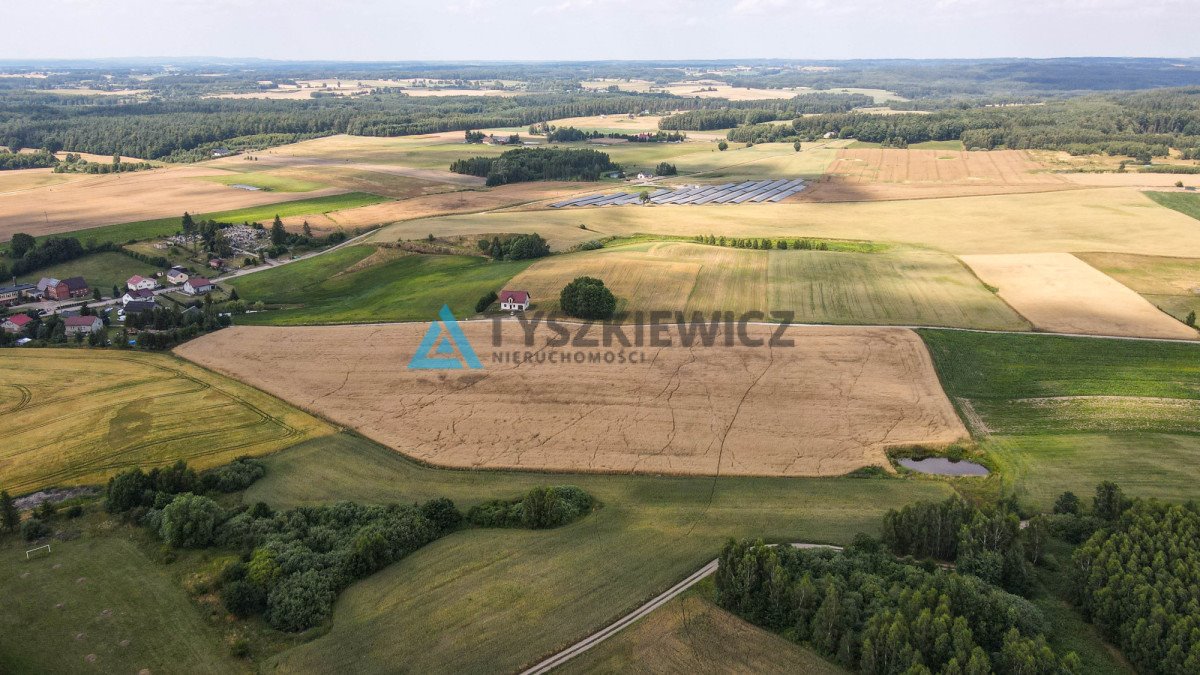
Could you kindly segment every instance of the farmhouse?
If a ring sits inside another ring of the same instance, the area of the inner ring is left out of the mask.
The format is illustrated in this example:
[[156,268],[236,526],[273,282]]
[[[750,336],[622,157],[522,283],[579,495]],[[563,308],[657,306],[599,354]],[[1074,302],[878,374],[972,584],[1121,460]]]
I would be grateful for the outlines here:
[[[83,278],[78,276],[63,280],[56,288],[56,292],[61,294],[53,299],[63,299],[70,298],[85,297],[91,292],[89,286]],[[62,294],[62,290],[65,285],[65,294]]]
[[0,305],[7,306],[19,303],[23,299],[31,297],[36,289],[35,286],[28,284],[18,284],[11,286],[0,287]]
[[130,291],[147,290],[151,290],[157,287],[158,283],[152,278],[145,278],[139,275],[135,275],[127,280],[127,287]]
[[0,322],[0,329],[7,333],[16,334],[24,330],[27,325],[33,320],[25,314],[18,314],[6,318],[3,322]]
[[65,335],[70,336],[82,333],[91,333],[98,332],[103,329],[103,324],[100,317],[94,316],[81,316],[69,317],[65,319]]
[[183,286],[183,293],[190,295],[200,295],[213,291],[213,284],[208,279],[201,277],[194,277],[187,280]]
[[135,301],[144,301],[148,300],[153,301],[154,293],[150,290],[143,289],[141,290],[131,290],[125,293],[121,298],[122,304],[126,306]]
[[181,267],[177,266],[172,268],[167,272],[166,277],[167,281],[172,284],[182,284],[188,280],[189,276],[186,270]]
[[502,290],[499,295],[499,300],[501,309],[507,311],[523,311],[527,310],[530,304],[530,295],[527,291],[519,290]]

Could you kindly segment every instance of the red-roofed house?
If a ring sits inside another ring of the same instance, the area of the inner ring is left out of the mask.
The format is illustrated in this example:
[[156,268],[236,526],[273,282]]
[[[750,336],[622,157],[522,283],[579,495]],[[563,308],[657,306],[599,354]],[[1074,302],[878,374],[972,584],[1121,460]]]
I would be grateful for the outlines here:
[[198,295],[207,293],[213,290],[213,286],[212,282],[205,278],[201,277],[191,277],[183,284],[183,293],[190,295]]
[[74,316],[68,317],[64,320],[65,328],[65,335],[70,336],[80,333],[90,333],[97,332],[103,329],[103,322],[98,316]]
[[505,311],[523,311],[527,310],[530,304],[530,296],[527,291],[519,290],[502,290],[499,294],[499,300],[501,309]]
[[157,282],[152,278],[145,278],[139,275],[135,275],[127,280],[127,287],[129,291],[148,290],[153,290],[158,286]]
[[6,318],[0,324],[0,328],[5,332],[14,334],[22,332],[24,329],[32,320],[28,315],[22,314],[17,314]]

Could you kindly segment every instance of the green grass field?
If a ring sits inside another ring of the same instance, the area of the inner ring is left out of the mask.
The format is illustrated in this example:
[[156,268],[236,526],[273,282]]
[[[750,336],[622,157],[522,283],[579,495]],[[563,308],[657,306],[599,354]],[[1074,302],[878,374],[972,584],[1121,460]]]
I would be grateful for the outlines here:
[[0,671],[7,673],[72,673],[91,672],[124,673],[226,673],[249,672],[249,664],[232,659],[220,636],[189,599],[170,568],[147,558],[139,544],[142,532],[107,522],[105,516],[88,516],[79,520],[59,523],[60,529],[77,532],[78,537],[51,541],[51,553],[25,561],[26,543],[13,536],[0,540],[0,596],[3,600],[0,616]]
[[556,256],[537,261],[510,284],[530,291],[541,309],[554,309],[560,289],[573,278],[585,274],[603,279],[618,298],[618,311],[626,313],[662,310],[706,313],[792,310],[798,323],[925,325],[1011,330],[1028,330],[1028,324],[951,256],[940,252],[903,247],[880,247],[875,253],[799,250],[746,250],[676,241],[663,242],[651,240]]
[[290,672],[391,672],[399,662],[412,671],[495,672],[517,670],[607,624],[711,560],[727,537],[761,537],[771,541],[849,541],[857,531],[875,532],[883,511],[914,500],[943,498],[950,493],[946,482],[848,478],[832,479],[683,478],[438,470],[418,465],[387,449],[349,435],[339,435],[301,445],[268,458],[268,475],[243,496],[248,504],[262,499],[276,508],[346,499],[370,502],[412,502],[436,496],[449,496],[462,508],[491,497],[515,495],[533,485],[571,483],[590,491],[603,504],[596,512],[571,525],[551,531],[471,530],[444,538],[348,589],[338,600],[331,629],[320,638],[287,651],[266,664],[267,668]]
[[226,185],[247,185],[270,191],[281,192],[307,192],[323,188],[328,186],[320,183],[267,171],[255,171],[232,175],[207,176],[202,179]]
[[156,269],[129,256],[116,252],[103,252],[86,256],[82,258],[44,268],[19,278],[18,282],[35,284],[43,277],[51,277],[62,279],[81,275],[93,289],[99,289],[104,296],[111,296],[114,284],[124,293],[127,279],[135,275],[153,277]]
[[1091,431],[1200,432],[1200,345],[1178,343],[1020,335],[1013,336],[945,331],[921,330],[921,335],[929,346],[944,387],[952,399],[968,399],[992,433],[1028,434]]
[[4,428],[4,443],[0,445],[0,487],[18,496],[51,485],[97,484],[126,468],[164,466],[182,458],[198,469],[224,464],[241,455],[258,455],[273,452],[310,438],[333,432],[330,426],[255,389],[167,355],[82,349],[7,349],[0,353],[0,428]]
[[[224,222],[268,222],[277,215],[284,217],[324,213],[384,202],[386,198],[371,194],[351,192],[343,194],[290,201],[230,211],[198,214],[192,214],[196,220],[216,220]],[[92,241],[99,243],[124,243],[168,236],[180,230],[181,215],[172,217],[105,226],[40,237],[39,240],[53,237],[72,236],[85,243]]]
[[1147,196],[1155,202],[1163,206],[1180,212],[1193,218],[1200,219],[1200,194],[1184,192],[1145,192]]
[[387,255],[396,250],[380,249],[376,263],[366,259],[378,250],[374,247],[359,244],[279,268],[231,280],[228,285],[237,289],[239,296],[250,302],[261,301],[286,308],[239,316],[236,323],[259,325],[288,325],[431,320],[445,303],[460,317],[473,315],[476,301],[489,291],[498,291],[531,261],[493,262],[478,257],[433,255]]
[[804,647],[749,623],[717,606],[713,600],[714,586],[710,577],[631,626],[560,667],[554,672],[567,674],[640,672],[685,675],[736,673],[804,673],[814,675],[835,675],[847,672]]

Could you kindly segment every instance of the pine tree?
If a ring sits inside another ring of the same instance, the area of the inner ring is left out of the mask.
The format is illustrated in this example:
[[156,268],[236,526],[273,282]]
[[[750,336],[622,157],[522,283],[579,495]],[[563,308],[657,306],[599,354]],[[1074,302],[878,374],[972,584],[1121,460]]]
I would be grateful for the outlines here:
[[9,532],[15,531],[19,525],[20,521],[19,512],[10,494],[6,491],[0,491],[0,528]]
[[271,241],[274,246],[283,246],[286,242],[286,232],[280,217],[276,214],[271,229]]

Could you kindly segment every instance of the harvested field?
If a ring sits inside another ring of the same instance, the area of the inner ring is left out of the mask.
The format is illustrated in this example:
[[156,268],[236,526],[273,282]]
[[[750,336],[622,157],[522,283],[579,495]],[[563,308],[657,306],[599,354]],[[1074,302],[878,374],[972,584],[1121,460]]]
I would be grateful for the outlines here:
[[0,195],[43,187],[88,178],[87,174],[55,173],[50,169],[39,168],[37,169],[28,169],[0,171]]
[[540,310],[556,309],[558,292],[573,278],[584,275],[602,278],[618,298],[618,313],[665,311],[693,312],[794,310],[796,323],[929,325],[1008,330],[1026,330],[1030,326],[970,274],[953,256],[934,251],[899,248],[872,253],[800,250],[748,250],[680,242],[655,242],[619,246],[540,259],[512,280],[507,286],[530,291]]
[[[316,230],[351,229],[459,213],[476,213],[557,199],[586,190],[593,190],[596,186],[588,184],[553,182],[532,182],[500,186],[483,190],[470,190],[428,195],[328,213],[323,216],[308,216],[308,222]],[[285,225],[298,227],[304,217],[284,219]],[[381,242],[394,242],[406,237],[383,236],[373,240]]]
[[180,216],[185,211],[200,213],[230,210],[290,200],[340,194],[346,190],[332,188],[304,193],[283,194],[235,189],[202,178],[226,173],[218,169],[188,166],[124,174],[90,176],[65,183],[0,195],[0,241],[9,239],[14,232],[25,232],[36,236],[60,233],[113,224]]
[[1200,258],[1186,258],[1109,253],[1076,253],[1077,257],[1138,293],[1147,300],[1169,314],[1182,321],[1193,311],[1200,316]]
[[[666,332],[674,346],[632,349],[646,358],[618,363],[504,363],[493,358],[493,352],[523,348],[522,331],[517,321],[502,321],[503,345],[492,349],[492,321],[459,324],[487,363],[482,371],[417,371],[406,367],[428,324],[288,328],[234,327],[179,346],[180,355],[263,388],[422,461],[453,467],[685,474],[833,476],[867,465],[886,465],[885,448],[900,443],[948,444],[967,434],[940,387],[926,348],[914,332],[902,329],[794,327],[785,332],[795,346],[683,346],[674,326]],[[543,326],[533,338],[540,354],[568,352],[543,344],[557,334]],[[769,339],[774,327],[752,326],[746,331],[751,338]],[[580,353],[604,354],[609,349],[580,347]]]
[[1142,337],[1193,339],[1200,337],[1197,332],[1159,310],[1133,291],[1072,255],[1064,253],[969,255],[960,257],[984,282],[999,288],[998,294],[1038,329],[1055,332]]
[[183,458],[197,470],[224,464],[241,455],[262,455],[333,431],[328,425],[256,390],[163,355],[75,349],[40,349],[36,350],[6,350],[0,357],[0,424],[5,430],[5,442],[0,448],[0,484],[17,495],[50,485],[96,484],[127,468],[164,466]]
[[733,237],[804,237],[908,243],[959,254],[1106,250],[1145,254],[1200,257],[1200,229],[1193,218],[1155,204],[1144,193],[1129,189],[1090,189],[1028,194],[942,199],[823,204],[785,202],[769,206],[739,205],[716,208],[697,206],[538,211],[535,220],[526,212],[504,212],[454,216],[392,225],[376,235],[378,241],[421,238],[432,232],[442,237],[508,232],[539,232],[557,250],[605,236],[643,234],[694,236],[700,234]]

